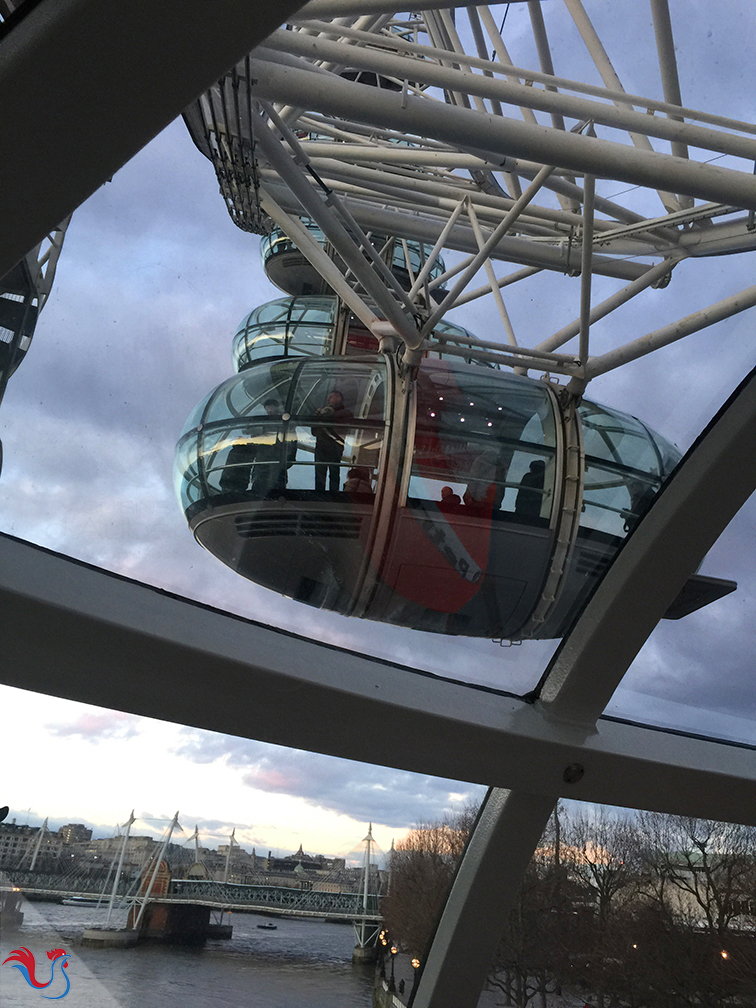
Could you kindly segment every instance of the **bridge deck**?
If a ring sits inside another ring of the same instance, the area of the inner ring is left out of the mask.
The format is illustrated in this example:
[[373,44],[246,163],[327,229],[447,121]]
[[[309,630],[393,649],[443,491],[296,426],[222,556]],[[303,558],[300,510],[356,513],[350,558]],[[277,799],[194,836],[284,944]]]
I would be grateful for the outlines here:
[[[373,905],[367,913],[363,913],[359,894],[316,892],[282,888],[275,891],[284,895],[299,898],[279,901],[262,898],[255,900],[232,898],[233,891],[205,897],[196,893],[158,895],[149,897],[149,902],[201,905],[224,911],[253,912],[260,911],[278,916],[314,918],[324,917],[339,918],[348,921],[380,922],[381,918],[375,907],[378,898],[370,894],[369,899]],[[110,896],[96,891],[80,889],[44,888],[0,883],[0,891],[18,891],[26,895],[72,898],[102,899],[103,906],[108,903]],[[118,894],[117,899],[128,905],[142,899],[133,895]],[[344,897],[351,897],[350,901],[355,903],[354,909],[344,906]],[[227,888],[221,883],[217,883],[218,888]],[[321,901],[312,897],[327,897]],[[275,887],[264,887],[270,891]]]

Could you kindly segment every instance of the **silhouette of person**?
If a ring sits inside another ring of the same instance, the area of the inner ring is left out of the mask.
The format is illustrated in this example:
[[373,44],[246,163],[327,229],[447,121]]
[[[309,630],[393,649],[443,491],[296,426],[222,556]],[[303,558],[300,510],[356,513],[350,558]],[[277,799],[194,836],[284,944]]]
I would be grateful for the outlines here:
[[[328,488],[331,493],[340,489],[340,477],[339,466],[344,450],[345,438],[347,431],[338,427],[322,425],[311,428],[315,441],[314,457],[315,461],[315,490],[326,491],[326,477],[328,476]],[[345,405],[342,392],[334,388],[328,395],[326,406],[317,409],[315,415],[319,417],[332,417],[340,425],[351,420],[352,415]]]
[[223,468],[220,475],[219,483],[221,492],[246,492],[249,483],[250,471],[256,457],[257,445],[249,439],[249,435],[244,434],[239,436],[229,451]]
[[545,462],[541,460],[536,460],[530,463],[529,470],[523,477],[520,483],[515,502],[515,513],[522,516],[539,517],[541,512],[542,495],[539,491],[543,490],[545,473]]
[[356,494],[373,494],[373,489],[369,470],[365,467],[351,467],[347,473],[347,478],[344,485],[344,490],[349,493]]
[[287,442],[284,454],[282,450],[284,437],[281,422],[281,404],[277,398],[269,398],[263,404],[268,418],[277,423],[266,428],[254,429],[254,433],[244,435],[242,440],[238,440],[230,449],[219,481],[221,490],[225,492],[247,492],[256,497],[264,497],[272,491],[285,489],[287,479],[286,471],[294,462],[297,449],[297,440]]
[[454,492],[452,488],[448,486],[444,486],[441,490],[441,500],[438,506],[440,511],[456,511],[461,504],[461,499],[459,495]]
[[656,496],[657,491],[654,486],[640,480],[628,480],[627,487],[631,502],[631,507],[629,511],[623,511],[621,516],[625,519],[624,526],[626,532],[630,532],[645,514]]
[[287,481],[287,471],[294,462],[297,449],[297,442],[287,440],[284,447],[284,432],[282,424],[281,404],[276,398],[269,398],[263,404],[268,417],[275,423],[260,432],[249,491],[261,499],[271,493],[285,489]]
[[473,512],[477,513],[493,507],[497,487],[496,476],[499,457],[499,448],[488,448],[475,459],[470,468],[470,479],[463,496],[465,505]]

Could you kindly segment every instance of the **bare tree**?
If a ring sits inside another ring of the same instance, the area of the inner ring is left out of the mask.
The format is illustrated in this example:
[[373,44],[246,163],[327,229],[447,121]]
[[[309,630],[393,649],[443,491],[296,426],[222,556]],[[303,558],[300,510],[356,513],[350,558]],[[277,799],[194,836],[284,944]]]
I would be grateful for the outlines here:
[[605,928],[612,912],[621,902],[621,896],[633,888],[642,861],[638,833],[634,819],[598,807],[591,815],[582,814],[572,817],[564,831],[564,843],[562,857],[570,861],[574,872],[586,885],[594,897],[599,926]]
[[382,914],[393,939],[418,956],[423,957],[435,928],[452,883],[457,864],[463,852],[476,812],[475,807],[469,807],[443,821],[420,826],[410,832],[396,847],[392,854],[390,892],[381,902]]
[[753,928],[756,873],[756,830],[750,827],[687,817],[643,813],[640,818],[648,843],[645,859],[647,894],[676,919],[704,928],[710,934],[724,939],[736,918]]

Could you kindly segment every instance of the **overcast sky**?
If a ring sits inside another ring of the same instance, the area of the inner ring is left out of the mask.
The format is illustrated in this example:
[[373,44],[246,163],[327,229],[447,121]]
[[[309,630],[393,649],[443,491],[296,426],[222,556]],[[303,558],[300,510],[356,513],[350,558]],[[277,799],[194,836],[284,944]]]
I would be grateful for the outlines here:
[[[523,692],[534,686],[553,648],[546,642],[505,649],[488,641],[448,639],[346,619],[278,597],[239,578],[195,544],[175,500],[171,478],[174,444],[189,411],[209,390],[232,374],[230,344],[237,322],[255,306],[282,295],[262,274],[256,238],[234,228],[219,197],[212,167],[195,150],[181,122],[174,123],[76,212],[68,232],[52,296],[41,316],[30,355],[9,384],[0,419],[6,462],[0,492],[0,528],[15,535],[143,581],[285,628],[443,674]],[[20,820],[86,821],[105,835],[134,808],[147,819],[170,817],[178,807],[189,833],[197,822],[211,847],[234,827],[247,847],[334,853],[354,848],[372,819],[384,849],[407,828],[481,797],[480,788],[214,734],[2,688],[4,751],[24,754],[24,772],[6,779],[0,805],[9,803]],[[636,661],[610,709],[632,717],[755,743],[753,577],[752,562],[756,512],[750,502],[704,563],[704,572],[739,580],[739,592],[682,621],[660,625]],[[595,381],[588,396],[641,417],[685,451],[754,360],[754,315],[751,311]],[[733,3],[734,21],[715,31],[703,25],[707,4],[689,1],[690,22],[678,25],[688,52],[681,74],[685,101],[744,118],[752,117],[754,88],[740,81],[754,27]],[[596,349],[630,339],[753,284],[754,255],[682,263],[667,290],[648,292],[594,329]],[[525,344],[534,345],[577,315],[580,281],[544,273],[511,290],[507,301],[515,329]],[[650,17],[630,3],[608,37],[618,46],[615,62],[628,90],[644,90],[637,52],[618,43],[628,31],[648,32]],[[455,319],[483,338],[500,337],[496,308],[485,299],[455,313]],[[594,301],[611,294],[618,282],[597,281]],[[512,13],[512,46],[521,36]],[[732,46],[742,46],[743,60],[732,57]]]

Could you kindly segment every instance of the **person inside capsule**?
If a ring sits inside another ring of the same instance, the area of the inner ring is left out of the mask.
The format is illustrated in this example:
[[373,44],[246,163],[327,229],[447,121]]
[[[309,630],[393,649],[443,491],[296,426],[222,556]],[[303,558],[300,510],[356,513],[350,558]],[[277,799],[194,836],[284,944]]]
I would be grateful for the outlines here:
[[[315,461],[315,491],[325,492],[327,478],[329,493],[339,492],[340,486],[340,464],[345,448],[345,431],[335,426],[317,425],[312,428],[312,433],[315,439],[314,457]],[[343,393],[337,389],[332,389],[328,395],[326,405],[316,409],[315,416],[333,418],[339,425],[347,423],[353,419],[353,415],[346,407]]]
[[545,462],[539,459],[530,463],[528,472],[524,474],[520,482],[520,487],[517,493],[514,510],[516,515],[534,517],[540,517],[545,473]]
[[262,498],[285,489],[287,482],[287,471],[295,461],[297,450],[297,440],[287,439],[283,452],[282,414],[280,400],[272,397],[265,400],[263,405],[270,424],[241,435],[230,449],[218,483],[222,492],[247,492],[253,497]]

